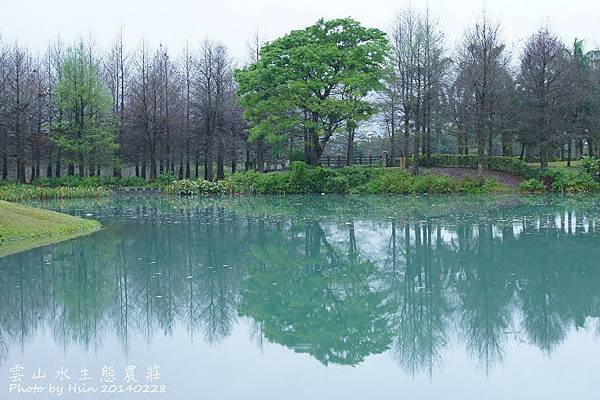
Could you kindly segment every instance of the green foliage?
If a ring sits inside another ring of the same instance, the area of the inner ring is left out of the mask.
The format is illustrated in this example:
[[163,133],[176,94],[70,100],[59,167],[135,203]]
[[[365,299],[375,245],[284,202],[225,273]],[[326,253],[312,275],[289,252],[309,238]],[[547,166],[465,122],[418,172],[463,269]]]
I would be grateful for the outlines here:
[[[119,187],[144,187],[149,185],[143,178],[135,177],[125,177],[121,178],[111,177],[102,177],[96,176],[81,178],[78,176],[65,176],[58,178],[40,178],[33,181],[32,185],[36,186],[56,188],[61,187],[69,187],[74,188],[78,187],[87,188],[110,187],[110,188]],[[172,179],[171,182],[177,179]]]
[[227,192],[234,193],[279,194],[347,193],[355,191],[360,187],[381,173],[379,169],[363,167],[348,167],[340,169],[331,169],[320,167],[311,167],[302,162],[293,162],[289,172],[280,172],[267,174],[248,172],[235,174],[225,180],[227,187]]
[[[522,177],[527,179],[539,176],[539,169],[529,166],[526,162],[514,157],[487,157],[488,168],[493,171],[505,172],[513,175]],[[478,164],[478,155],[440,154],[433,154],[431,157],[430,167],[454,167],[477,168]],[[426,160],[424,156],[419,156],[419,163],[424,165]],[[411,164],[415,160],[410,160]]]
[[163,173],[158,177],[154,183],[160,187],[165,187],[178,180],[176,176],[174,174],[170,173]]
[[52,140],[57,146],[63,156],[73,163],[79,163],[81,168],[83,163],[90,165],[113,165],[117,163],[116,153],[118,149],[116,138],[117,119],[112,115],[112,98],[108,89],[103,83],[97,66],[91,62],[82,43],[78,46],[69,49],[62,67],[62,78],[56,89],[56,103],[59,117],[49,125]]
[[263,140],[271,144],[286,143],[288,133],[307,128],[313,136],[307,145],[321,148],[340,126],[368,119],[376,110],[365,98],[368,93],[381,87],[388,44],[385,33],[377,29],[366,29],[353,19],[347,18],[327,21],[321,20],[315,24],[302,30],[294,31],[269,43],[262,48],[259,61],[242,70],[236,71],[236,79],[239,85],[240,102],[245,107],[245,116],[250,124],[250,141]]
[[597,177],[600,170],[600,165],[599,161],[595,159],[590,157],[587,157],[582,160],[582,164],[581,166],[582,172],[591,176]]
[[292,149],[289,155],[289,158],[291,162],[298,161],[307,162],[304,152],[301,151],[297,149]]
[[445,175],[428,174],[415,176],[405,172],[365,167],[348,167],[340,169],[332,169],[320,167],[312,167],[302,162],[293,162],[289,172],[279,172],[266,174],[255,172],[246,172],[234,174],[221,181],[216,183],[200,181],[207,185],[217,185],[219,189],[199,189],[197,181],[179,181],[167,186],[167,193],[178,195],[199,195],[229,193],[234,194],[319,194],[324,193],[331,194],[364,193],[376,194],[391,193],[406,194],[435,193],[487,193],[497,191],[501,189],[495,181],[487,180],[482,183],[474,179],[466,179],[458,180]]
[[[569,193],[567,194],[583,193],[600,192],[600,184],[595,180],[593,176],[589,174],[583,169],[577,173],[563,169],[551,169],[541,172],[537,181],[546,189],[547,185],[551,191],[557,193]],[[531,185],[534,185],[532,181]]]
[[166,186],[166,192],[171,195],[186,196],[215,195],[220,195],[225,194],[225,190],[223,186],[220,182],[215,182],[204,180],[182,180],[173,182]]
[[371,194],[383,194],[387,193],[398,194],[433,194],[456,193],[487,193],[496,190],[498,187],[496,182],[491,180],[485,180],[482,184],[479,180],[471,179],[467,179],[457,180],[445,175],[426,174],[424,175],[414,176],[406,172],[386,172],[368,183],[368,184],[359,191]]
[[44,187],[31,185],[13,184],[12,185],[0,186],[0,200],[12,201],[13,202],[35,199],[55,199],[78,198],[90,198],[111,196],[112,192],[104,187]]
[[556,175],[552,183],[552,191],[563,193],[586,193],[600,191],[600,184],[594,180],[591,175],[584,173],[574,174],[567,172],[560,171]]
[[530,179],[536,177],[539,173],[539,169],[534,167],[529,166],[526,162],[517,158],[511,157],[488,157],[488,167],[490,170],[504,172],[509,173],[509,174],[522,177],[526,179]]
[[546,188],[542,182],[538,179],[529,179],[524,181],[519,185],[519,189],[522,191],[529,192],[545,192]]
[[[430,167],[465,167],[476,168],[478,164],[478,159],[477,155],[470,155],[448,154],[432,154],[431,157]],[[419,164],[424,165],[426,161],[426,156],[422,154],[419,158]],[[408,162],[412,165],[414,162],[414,157]]]

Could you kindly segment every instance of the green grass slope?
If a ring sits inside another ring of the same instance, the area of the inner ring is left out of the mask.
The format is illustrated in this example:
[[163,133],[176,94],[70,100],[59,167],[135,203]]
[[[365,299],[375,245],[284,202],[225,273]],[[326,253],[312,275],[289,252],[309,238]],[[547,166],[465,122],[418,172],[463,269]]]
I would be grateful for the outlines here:
[[37,247],[69,239],[96,231],[100,228],[100,224],[96,221],[84,219],[63,214],[34,208],[14,203],[0,201],[0,257]]

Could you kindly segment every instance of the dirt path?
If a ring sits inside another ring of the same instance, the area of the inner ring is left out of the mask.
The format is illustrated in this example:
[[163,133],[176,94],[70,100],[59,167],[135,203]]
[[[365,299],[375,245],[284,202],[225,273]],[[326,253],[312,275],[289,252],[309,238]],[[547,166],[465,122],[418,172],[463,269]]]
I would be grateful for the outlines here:
[[[430,170],[435,173],[445,174],[457,178],[469,177],[476,178],[477,176],[477,170],[472,168],[454,167],[435,167]],[[484,176],[494,179],[500,183],[508,186],[514,188],[518,187],[523,180],[523,178],[496,171],[486,171],[484,171]]]

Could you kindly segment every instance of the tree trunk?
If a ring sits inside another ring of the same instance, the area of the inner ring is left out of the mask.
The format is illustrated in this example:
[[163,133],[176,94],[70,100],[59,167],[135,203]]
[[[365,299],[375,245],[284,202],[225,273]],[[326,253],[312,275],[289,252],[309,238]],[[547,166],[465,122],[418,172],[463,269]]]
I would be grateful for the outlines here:
[[543,144],[540,147],[540,159],[541,169],[543,169],[544,170],[548,168],[548,150],[547,145]]
[[85,174],[83,173],[85,172],[84,167],[84,162],[82,157],[80,157],[79,162],[79,166],[78,164],[79,170],[79,177],[82,178],[83,178]]
[[525,147],[525,159],[527,163],[532,163],[534,160],[534,148],[532,144],[526,144]]
[[484,173],[486,157],[485,153],[486,141],[486,136],[483,129],[481,127],[478,131],[478,144],[477,148],[478,164],[478,179],[482,182],[484,178]]
[[55,177],[60,178],[61,176],[62,171],[61,170],[61,163],[60,154],[57,154],[57,157],[55,167]]
[[316,131],[313,130],[310,134],[311,142],[309,158],[309,164],[313,166],[315,166],[319,164],[321,152],[320,145],[319,136]]
[[420,145],[421,141],[420,134],[418,129],[416,129],[415,134],[414,140],[413,159],[414,157],[412,168],[412,172],[414,176],[418,175],[419,168],[419,164],[420,160],[419,161],[420,151]]
[[46,166],[46,177],[51,178],[53,174],[52,167],[52,161],[50,156],[48,156],[48,158]]
[[157,173],[156,169],[157,167],[155,151],[153,150],[151,150],[150,157],[150,180],[153,181],[157,178]]
[[502,135],[502,148],[503,156],[506,157],[512,157],[513,153],[513,148],[512,137],[509,133],[505,132]]
[[263,138],[259,138],[256,143],[256,161],[255,170],[259,172],[263,172],[264,170],[264,166],[265,162],[264,157],[264,143],[262,139]]
[[7,179],[8,175],[8,158],[7,156],[3,156],[2,161],[2,179],[5,180]]
[[349,128],[348,131],[347,155],[347,160],[346,165],[349,166],[353,165],[354,150],[355,132],[354,128]]

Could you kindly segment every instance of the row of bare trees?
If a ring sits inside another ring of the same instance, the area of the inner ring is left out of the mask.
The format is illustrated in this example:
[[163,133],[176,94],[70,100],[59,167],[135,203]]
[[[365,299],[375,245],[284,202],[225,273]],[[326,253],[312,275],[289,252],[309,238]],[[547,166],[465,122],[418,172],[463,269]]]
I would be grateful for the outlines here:
[[477,152],[479,169],[484,169],[486,157],[494,155],[512,156],[520,153],[520,157],[532,161],[537,158],[545,168],[551,156],[562,157],[570,161],[574,154],[583,155],[585,149],[590,156],[600,157],[600,53],[596,51],[585,51],[582,41],[576,40],[573,46],[567,46],[548,27],[543,27],[527,39],[524,47],[519,54],[512,54],[502,38],[500,25],[484,14],[464,34],[454,51],[445,46],[443,33],[428,11],[422,12],[409,8],[401,13],[395,20],[389,35],[391,47],[388,78],[385,91],[380,94],[381,115],[392,157],[418,154],[428,161],[433,152],[452,152],[465,155],[473,148]]
[[[484,15],[466,30],[455,50],[449,49],[437,21],[428,10],[423,12],[410,8],[398,14],[388,35],[390,48],[384,89],[376,96],[383,128],[379,137],[384,139],[392,160],[417,155],[430,162],[433,153],[451,152],[465,155],[477,151],[480,171],[484,168],[486,157],[493,155],[520,156],[530,161],[538,159],[544,168],[554,155],[570,160],[585,153],[600,157],[600,51],[587,51],[578,39],[569,47],[547,28],[542,28],[527,39],[524,47],[513,54],[503,40],[500,25]],[[144,42],[133,51],[125,49],[122,32],[106,53],[90,39],[84,44],[86,53],[112,95],[113,114],[118,121],[118,163],[100,162],[72,163],[52,139],[52,123],[62,118],[56,99],[68,47],[60,40],[53,40],[43,54],[36,54],[17,44],[0,42],[0,179],[12,178],[22,182],[46,176],[57,177],[65,174],[135,176],[153,179],[166,172],[181,178],[198,176],[208,179],[223,178],[227,166],[234,172],[238,167],[265,169],[265,156],[273,150],[263,138],[247,144],[248,130],[237,98],[233,59],[223,44],[208,40],[174,54],[164,46],[152,48]],[[332,148],[340,154],[343,145],[351,163],[360,129],[350,124],[335,132]],[[260,61],[262,44],[257,35],[249,50],[251,62]],[[302,150],[306,143],[290,141],[289,156]],[[416,174],[419,163],[413,163]]]
[[[152,49],[143,42],[136,51],[127,51],[121,33],[108,53],[102,53],[91,39],[84,44],[91,63],[101,72],[102,79],[112,94],[113,113],[118,120],[119,163],[115,165],[76,165],[82,175],[110,174],[119,175],[134,175],[150,179],[166,173],[181,177],[203,176],[208,179],[223,178],[226,164],[235,171],[239,160],[246,160],[246,129],[241,110],[236,103],[236,86],[233,78],[234,63],[225,46],[217,42],[206,40],[193,49],[188,45],[176,58],[163,46]],[[22,182],[44,176],[53,177],[75,174],[75,165],[65,166],[65,159],[53,142],[51,125],[60,112],[55,101],[57,87],[62,78],[67,47],[59,40],[53,41],[43,56],[34,55],[27,49],[15,44],[0,43],[0,169],[2,179],[14,178]]]

